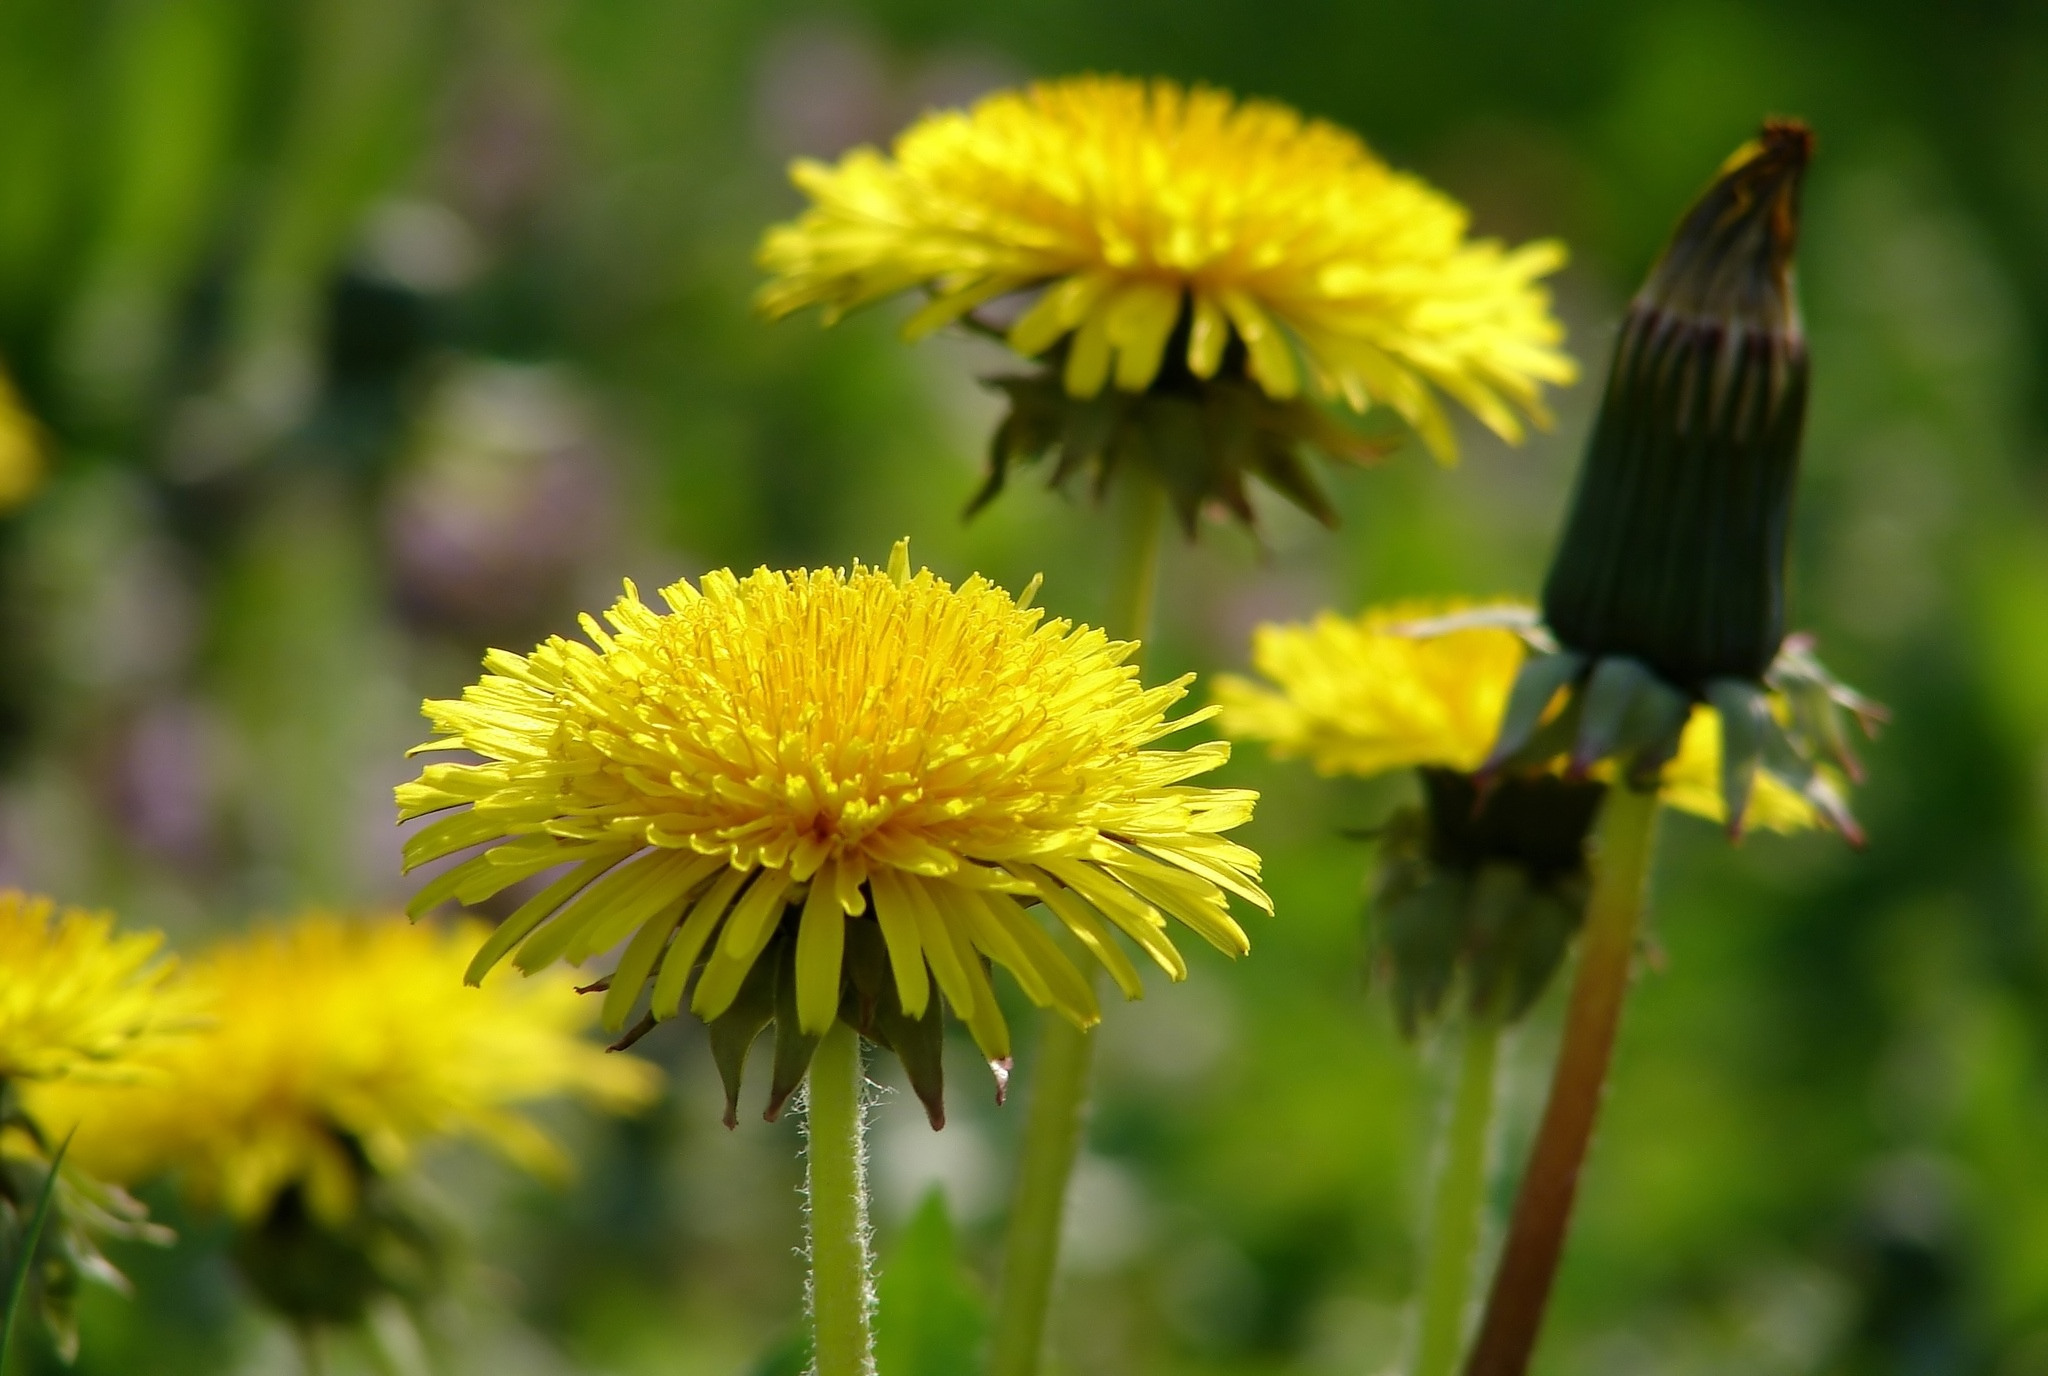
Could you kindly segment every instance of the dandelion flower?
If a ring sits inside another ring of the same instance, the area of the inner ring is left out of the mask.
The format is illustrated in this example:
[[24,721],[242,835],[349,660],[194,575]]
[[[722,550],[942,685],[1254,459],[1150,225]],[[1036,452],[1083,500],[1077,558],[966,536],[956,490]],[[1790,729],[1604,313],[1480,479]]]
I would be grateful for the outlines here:
[[587,1018],[585,1005],[564,985],[494,981],[478,991],[463,988],[459,977],[482,930],[471,924],[448,932],[391,918],[358,919],[316,913],[224,943],[194,963],[188,978],[210,998],[210,1021],[194,1033],[164,1043],[151,1058],[152,1075],[124,1085],[58,1083],[39,1092],[32,1104],[53,1130],[78,1126],[73,1149],[79,1161],[109,1179],[135,1182],[165,1170],[177,1173],[190,1193],[246,1223],[263,1218],[288,1191],[298,1194],[316,1218],[337,1225],[355,1210],[367,1177],[405,1172],[426,1143],[463,1138],[486,1142],[528,1169],[559,1171],[563,1158],[521,1108],[550,1097],[576,1094],[613,1108],[636,1106],[652,1093],[651,1066],[611,1056],[575,1035]]
[[171,995],[166,986],[173,972],[172,962],[159,958],[163,938],[156,932],[115,933],[111,916],[58,906],[50,898],[0,890],[0,1083],[121,1074],[134,1054],[190,1014],[189,1003]]
[[1251,816],[1254,794],[1188,784],[1227,759],[1226,744],[1152,748],[1210,713],[1167,719],[1190,679],[1146,689],[1126,661],[1136,646],[1043,615],[977,575],[958,588],[911,564],[901,541],[886,569],[717,572],[663,589],[664,612],[645,605],[630,584],[602,625],[585,617],[587,644],[554,637],[526,656],[492,651],[486,676],[459,699],[424,705],[441,736],[422,749],[475,751],[483,762],[434,764],[397,793],[403,818],[442,814],[407,841],[409,867],[480,847],[419,892],[416,912],[451,898],[477,904],[521,879],[562,870],[484,943],[469,971],[476,979],[507,955],[529,973],[562,958],[578,964],[624,943],[604,997],[606,1026],[622,1029],[645,995],[642,1030],[688,1007],[709,1024],[731,1096],[752,1039],[771,1020],[778,1030],[772,1116],[837,1017],[900,1054],[938,1122],[936,989],[1001,1073],[1011,1044],[986,965],[1004,966],[1031,1000],[1085,1027],[1100,1016],[1088,979],[1026,908],[1041,903],[1130,998],[1142,993],[1138,971],[1113,934],[1120,932],[1176,980],[1188,969],[1168,930],[1171,918],[1233,956],[1248,945],[1225,900],[1232,893],[1270,912],[1254,854],[1221,835]]
[[[1225,735],[1268,742],[1276,758],[1306,757],[1319,773],[1368,776],[1402,768],[1433,768],[1473,775],[1488,758],[1518,672],[1528,654],[1524,637],[1499,625],[1480,625],[1433,635],[1416,632],[1473,610],[1473,604],[1440,601],[1391,604],[1348,619],[1326,611],[1309,624],[1266,624],[1254,630],[1253,663],[1272,688],[1235,675],[1218,676],[1215,692]],[[1665,802],[1718,823],[1726,818],[1720,790],[1721,725],[1712,710],[1699,705],[1686,723],[1677,754],[1661,773]],[[1744,823],[1783,833],[1809,829],[1821,822],[1813,804],[1792,787],[1764,773],[1749,804]],[[1568,766],[1562,753],[1549,763],[1555,773]]]
[[[1218,678],[1219,725],[1227,736],[1266,741],[1277,757],[1306,757],[1319,773],[1369,776],[1398,769],[1416,769],[1423,798],[1382,827],[1376,902],[1379,952],[1402,1025],[1410,1031],[1440,1008],[1461,969],[1473,1009],[1498,1017],[1516,1018],[1541,995],[1582,923],[1589,887],[1587,842],[1599,803],[1618,772],[1610,761],[1576,772],[1563,749],[1480,781],[1527,649],[1524,636],[1501,622],[1534,622],[1531,608],[1477,608],[1457,602],[1411,602],[1370,609],[1354,619],[1325,613],[1309,624],[1261,626],[1254,634],[1253,663],[1272,686],[1233,676]],[[1720,721],[1702,706],[1686,725],[1677,756],[1663,767],[1659,786],[1666,803],[1722,821]],[[1792,832],[1818,825],[1818,812],[1805,796],[1765,773],[1747,804],[1750,824]]]
[[[1046,360],[1070,400],[1158,392],[1201,397],[1207,384],[1241,380],[1258,399],[1285,407],[1306,393],[1359,410],[1390,406],[1446,461],[1456,449],[1438,394],[1451,397],[1502,437],[1519,440],[1526,420],[1547,423],[1540,386],[1574,379],[1541,279],[1564,261],[1554,240],[1514,248],[1469,237],[1467,212],[1443,193],[1386,165],[1352,133],[1275,103],[1167,81],[1083,75],[987,96],[971,109],[930,113],[898,137],[890,153],[863,146],[833,164],[799,160],[790,175],[812,204],[798,219],[768,231],[758,257],[769,276],[758,303],[772,317],[818,305],[828,324],[860,305],[916,288],[930,295],[905,329],[914,339],[1013,293],[1036,294],[1003,334],[1019,355]],[[1237,417],[1278,437],[1343,450],[1310,422],[1236,406]],[[1011,388],[1015,413],[1028,429],[1046,424],[1051,399]],[[1243,463],[1286,486],[1253,449]],[[1006,453],[999,439],[995,485]]]
[[107,1236],[166,1242],[169,1234],[147,1223],[147,1209],[125,1194],[86,1175],[75,1156],[56,1168],[57,1133],[26,1099],[56,1086],[119,1081],[141,1075],[148,1056],[190,1022],[196,1002],[174,978],[173,963],[159,956],[163,938],[156,932],[116,933],[111,916],[58,906],[52,899],[0,890],[0,1255],[20,1233],[50,1183],[52,1202],[35,1271],[34,1307],[66,1359],[77,1352],[76,1294],[81,1278],[124,1289],[127,1282],[98,1249]]

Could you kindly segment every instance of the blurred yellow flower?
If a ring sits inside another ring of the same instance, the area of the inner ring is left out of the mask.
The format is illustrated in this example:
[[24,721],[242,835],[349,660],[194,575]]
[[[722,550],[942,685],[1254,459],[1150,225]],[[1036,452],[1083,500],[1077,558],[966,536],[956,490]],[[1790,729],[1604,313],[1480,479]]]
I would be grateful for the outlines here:
[[1065,341],[1064,382],[1070,396],[1144,391],[1167,366],[1203,379],[1239,371],[1278,401],[1310,389],[1362,412],[1375,402],[1392,406],[1443,459],[1456,447],[1435,391],[1448,394],[1504,438],[1519,439],[1525,417],[1546,424],[1539,386],[1575,378],[1540,279],[1563,263],[1562,246],[1548,240],[1513,249],[1467,236],[1467,212],[1419,179],[1390,170],[1352,133],[1277,104],[1161,81],[1083,75],[987,96],[968,111],[932,112],[897,138],[891,155],[864,146],[832,165],[799,160],[790,175],[813,205],[797,219],[767,232],[758,259],[770,276],[758,303],[772,317],[817,304],[829,324],[858,305],[921,286],[932,295],[907,328],[917,338],[1006,293],[1040,291],[1006,336],[1018,353],[1035,358]]
[[55,1133],[77,1126],[72,1158],[101,1176],[126,1183],[174,1170],[194,1196],[248,1223],[264,1216],[283,1191],[299,1189],[314,1216],[333,1224],[352,1214],[368,1173],[393,1174],[409,1166],[420,1146],[441,1139],[481,1139],[531,1170],[558,1171],[564,1163],[556,1147],[518,1108],[555,1095],[576,1094],[611,1108],[631,1108],[651,1097],[656,1072],[644,1061],[607,1055],[575,1034],[587,1020],[586,1006],[566,984],[494,981],[479,991],[462,987],[461,970],[483,930],[472,923],[449,932],[391,917],[357,919],[316,913],[224,943],[193,964],[189,978],[212,999],[210,1023],[192,1035],[166,1041],[150,1059],[156,1073],[131,1085],[57,1082],[34,1090],[30,1108]]
[[111,916],[58,906],[50,898],[0,890],[0,1082],[49,1080],[68,1076],[105,1077],[132,1071],[134,1057],[158,1035],[190,1019],[192,1000],[167,987],[174,963],[158,958],[163,938],[156,932],[115,933]]
[[1024,907],[1041,901],[1135,998],[1143,987],[1111,929],[1123,931],[1176,980],[1187,966],[1166,931],[1168,914],[1233,956],[1249,945],[1226,905],[1227,891],[1269,910],[1254,854],[1219,835],[1251,817],[1255,794],[1187,785],[1228,758],[1222,742],[1169,751],[1147,747],[1210,713],[1167,720],[1193,676],[1147,690],[1127,660],[1135,646],[1042,615],[977,575],[956,589],[926,570],[911,575],[906,541],[884,569],[717,572],[664,589],[666,614],[643,605],[630,583],[603,626],[584,618],[589,645],[554,637],[528,656],[492,651],[489,674],[457,700],[424,705],[442,738],[421,749],[476,751],[486,762],[432,765],[397,794],[405,818],[456,808],[409,839],[409,867],[481,845],[487,848],[428,884],[414,906],[480,901],[517,881],[567,863],[571,868],[498,928],[470,969],[475,979],[515,947],[522,969],[585,960],[631,938],[608,986],[606,1021],[621,1027],[651,976],[653,1017],[674,1017],[702,960],[690,1007],[708,1022],[725,1015],[772,941],[793,941],[795,1021],[810,1035],[832,1027],[867,916],[877,924],[903,1014],[923,1020],[935,983],[991,1060],[1009,1056],[1009,1038],[982,957],[1009,968],[1028,997],[1084,1026],[1099,1017],[1089,983]]
[[0,514],[22,505],[41,484],[46,466],[43,440],[37,423],[25,408],[15,388],[4,373],[0,373]]
[[[1488,757],[1525,651],[1520,635],[1489,625],[1418,636],[1408,628],[1471,609],[1471,603],[1417,601],[1374,607],[1351,619],[1325,611],[1309,624],[1266,624],[1253,632],[1253,664],[1274,687],[1233,675],[1219,676],[1214,687],[1224,735],[1265,741],[1280,758],[1306,757],[1320,774],[1369,775],[1405,767],[1439,767],[1470,774]],[[1663,770],[1662,792],[1665,803],[1717,822],[1725,820],[1720,781],[1721,727],[1715,712],[1700,705],[1686,723],[1677,755]],[[1749,826],[1787,832],[1812,828],[1820,822],[1812,803],[1767,773],[1759,773],[1746,818]],[[1611,761],[1595,770],[1595,777],[1612,777]]]

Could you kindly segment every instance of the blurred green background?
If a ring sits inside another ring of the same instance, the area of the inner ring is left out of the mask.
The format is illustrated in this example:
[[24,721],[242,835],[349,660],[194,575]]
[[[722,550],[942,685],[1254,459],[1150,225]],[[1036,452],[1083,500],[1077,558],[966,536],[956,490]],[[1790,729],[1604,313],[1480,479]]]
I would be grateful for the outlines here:
[[[1090,619],[1104,587],[1103,514],[1024,484],[964,525],[995,403],[975,382],[1004,356],[963,338],[901,347],[890,308],[829,331],[749,316],[756,234],[797,207],[783,163],[886,137],[916,112],[1019,79],[1091,68],[1207,80],[1335,118],[1470,204],[1480,233],[1568,240],[1558,302],[1593,381],[1561,396],[1558,431],[1513,452],[1468,426],[1463,467],[1437,471],[1418,451],[1334,480],[1347,520],[1334,536],[1272,503],[1261,543],[1220,527],[1170,552],[1155,671],[1240,669],[1254,621],[1415,592],[1534,592],[1621,306],[1683,202],[1767,112],[1804,115],[1820,132],[1802,262],[1816,377],[1796,558],[1796,612],[1836,669],[1894,708],[1859,801],[1871,845],[1760,836],[1732,851],[1703,823],[1668,826],[1650,972],[1638,987],[1540,1368],[1545,1374],[2048,1373],[2048,9],[2036,3],[1789,0],[1227,4],[1220,0],[790,3],[778,0],[7,0],[0,4],[0,354],[53,437],[57,470],[37,500],[0,526],[0,878],[167,927],[181,944],[305,903],[385,904],[402,893],[390,800],[423,696],[457,690],[489,644],[522,648],[635,577],[643,587],[724,564],[875,561],[901,533],[943,575],[1047,576],[1045,604]],[[1230,774],[1266,795],[1251,829],[1280,909],[1238,967],[1198,951],[1193,978],[1109,1017],[1096,1126],[1079,1174],[1055,1356],[1075,1376],[1384,1373],[1399,1359],[1442,1054],[1402,1044],[1364,976],[1366,846],[1340,835],[1383,815],[1400,786],[1323,782],[1242,751]],[[773,1370],[800,1317],[796,1132],[747,1119],[728,1135],[702,1039],[678,1024],[641,1045],[671,1069],[671,1094],[636,1123],[561,1122],[585,1166],[566,1192],[457,1155],[434,1178],[471,1237],[471,1264],[441,1323],[448,1372],[727,1375]],[[81,1374],[294,1372],[291,1347],[237,1287],[215,1228],[152,1196],[186,1234],[176,1251],[122,1250],[138,1295],[91,1301]],[[926,1194],[941,1190],[985,1286],[1022,1114],[995,1108],[963,1040],[951,1127],[933,1136],[906,1094],[880,1109],[874,1162],[885,1263]],[[1556,1025],[1555,997],[1517,1038],[1506,1148],[1526,1142]]]

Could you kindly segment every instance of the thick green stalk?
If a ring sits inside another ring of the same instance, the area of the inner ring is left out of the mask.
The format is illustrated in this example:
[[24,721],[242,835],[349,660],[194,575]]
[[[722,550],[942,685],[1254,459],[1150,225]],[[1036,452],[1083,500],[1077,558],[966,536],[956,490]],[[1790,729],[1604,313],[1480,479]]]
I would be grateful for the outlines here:
[[806,1107],[809,1210],[810,1307],[813,1323],[815,1376],[876,1376],[870,1321],[873,1309],[873,1268],[870,1253],[864,1142],[863,1075],[859,1034],[842,1021],[836,1021],[819,1044],[809,1071]]
[[[1040,1367],[1067,1190],[1084,1131],[1094,1043],[1092,1031],[1082,1031],[1057,1015],[1044,1017],[1006,1245],[1003,1276],[993,1334],[989,1376],[1035,1376]],[[1156,587],[1158,552],[1166,513],[1166,493],[1150,476],[1132,472],[1123,487],[1123,527],[1105,630],[1116,639],[1142,640],[1148,629]]]
[[1520,1189],[1499,1266],[1465,1376],[1523,1376],[1531,1360],[1563,1248],[1580,1175],[1596,1121],[1631,971],[1655,839],[1658,798],[1618,784],[1609,790],[1597,826],[1594,886],[1549,1099]]
[[1501,1019],[1490,1012],[1470,1015],[1466,1023],[1456,1085],[1445,1130],[1427,1237],[1429,1250],[1420,1305],[1415,1376],[1452,1376],[1460,1356],[1474,1266],[1485,1212],[1488,1159],[1494,1113]]

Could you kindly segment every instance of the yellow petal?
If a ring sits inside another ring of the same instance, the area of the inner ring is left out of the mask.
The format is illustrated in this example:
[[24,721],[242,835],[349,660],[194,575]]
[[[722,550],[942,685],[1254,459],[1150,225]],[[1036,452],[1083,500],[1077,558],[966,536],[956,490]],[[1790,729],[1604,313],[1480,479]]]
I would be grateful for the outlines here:
[[905,889],[905,878],[892,869],[881,868],[871,872],[869,885],[896,981],[900,1002],[906,1015],[912,1018],[922,1018],[929,1002],[929,983],[920,939],[918,917]]
[[830,1029],[839,1009],[846,917],[840,908],[836,887],[836,865],[828,860],[812,878],[800,920],[795,968],[799,1029],[814,1036]]

